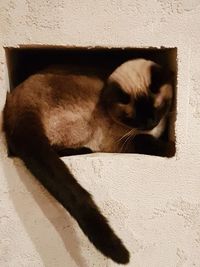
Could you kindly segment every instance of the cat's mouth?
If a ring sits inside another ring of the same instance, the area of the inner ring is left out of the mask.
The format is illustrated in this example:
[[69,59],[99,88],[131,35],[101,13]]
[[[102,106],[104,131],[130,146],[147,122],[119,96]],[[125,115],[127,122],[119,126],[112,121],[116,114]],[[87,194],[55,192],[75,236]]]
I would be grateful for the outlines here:
[[148,119],[143,122],[141,121],[137,122],[136,120],[129,118],[123,118],[125,117],[118,119],[118,123],[125,125],[123,126],[128,126],[130,128],[134,128],[140,131],[150,131],[154,129],[160,122],[160,118],[158,119]]
[[139,126],[137,129],[143,131],[151,131],[152,130],[159,124],[160,120],[154,121],[150,121],[152,120],[149,121],[144,125]]

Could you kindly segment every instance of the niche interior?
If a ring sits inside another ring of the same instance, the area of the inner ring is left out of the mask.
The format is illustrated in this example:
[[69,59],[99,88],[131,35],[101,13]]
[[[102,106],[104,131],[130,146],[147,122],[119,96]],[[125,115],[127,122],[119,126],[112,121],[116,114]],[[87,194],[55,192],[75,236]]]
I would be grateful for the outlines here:
[[144,58],[152,60],[171,69],[175,73],[174,78],[174,82],[175,94],[174,101],[170,115],[168,125],[166,131],[162,137],[166,140],[171,140],[175,141],[175,131],[176,109],[176,91],[177,57],[177,48],[165,48],[167,47],[159,48],[108,48],[96,47],[92,48],[88,47],[84,48],[51,46],[23,46],[18,48],[6,47],[5,50],[6,56],[10,91],[30,75],[50,65],[65,64],[80,66],[82,69],[95,67],[95,69],[101,70],[101,74],[107,76],[119,65],[125,61],[135,58]]

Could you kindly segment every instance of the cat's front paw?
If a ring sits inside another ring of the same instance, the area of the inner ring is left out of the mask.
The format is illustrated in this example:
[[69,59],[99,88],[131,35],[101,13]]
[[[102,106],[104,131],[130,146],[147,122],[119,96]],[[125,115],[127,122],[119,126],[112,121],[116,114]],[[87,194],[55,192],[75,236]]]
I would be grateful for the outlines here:
[[134,143],[135,153],[151,155],[166,157],[173,157],[175,154],[175,143],[172,141],[164,141],[160,139],[158,139],[150,135],[146,134],[140,134],[142,135],[137,135],[134,139]]
[[94,152],[90,149],[91,148],[86,147],[79,147],[81,148],[77,148],[77,154],[90,154]]

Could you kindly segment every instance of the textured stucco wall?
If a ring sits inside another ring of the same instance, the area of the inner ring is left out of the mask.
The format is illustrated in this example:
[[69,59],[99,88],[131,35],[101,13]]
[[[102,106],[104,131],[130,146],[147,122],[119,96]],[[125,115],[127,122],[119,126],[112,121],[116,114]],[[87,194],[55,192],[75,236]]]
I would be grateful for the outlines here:
[[[200,73],[200,36],[200,0],[128,0],[124,1],[114,0],[107,1],[103,0],[56,0],[52,1],[36,0],[0,0],[0,109],[2,109],[5,99],[5,94],[8,87],[4,46],[12,46],[37,44],[79,46],[124,46],[135,47],[158,46],[178,47],[177,119],[176,124],[177,152],[176,157],[171,159],[133,155],[100,155],[72,157],[65,160],[81,184],[93,194],[95,199],[131,252],[131,258],[130,267],[185,267],[200,266],[200,91],[199,87]],[[89,243],[74,221],[49,195],[33,178],[25,169],[19,160],[12,160],[7,158],[3,135],[1,133],[0,141],[0,266],[5,267],[27,266],[31,267],[36,266],[61,267],[65,266],[78,267],[113,267],[117,265],[104,257]]]

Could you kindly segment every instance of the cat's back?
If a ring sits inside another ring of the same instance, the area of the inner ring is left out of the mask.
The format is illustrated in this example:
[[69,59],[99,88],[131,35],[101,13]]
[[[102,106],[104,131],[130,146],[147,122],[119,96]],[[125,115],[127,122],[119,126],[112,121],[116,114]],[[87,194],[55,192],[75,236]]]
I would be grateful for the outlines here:
[[[89,131],[89,122],[93,112],[99,100],[99,96],[103,85],[103,81],[97,77],[84,75],[74,74],[52,73],[38,73],[31,76],[13,90],[8,95],[4,113],[8,119],[6,123],[12,132],[12,128],[23,114],[29,112],[37,114],[42,123],[47,135],[49,139],[56,142],[63,138],[64,139],[72,137],[72,131],[74,136],[78,135],[77,138],[71,138],[71,140],[80,138],[79,132],[83,133]],[[84,140],[86,137],[82,136]]]
[[11,93],[9,99],[13,102],[13,106],[16,101],[18,106],[26,105],[27,106],[44,106],[45,103],[49,103],[52,106],[68,102],[68,103],[72,103],[73,100],[79,101],[81,99],[82,103],[85,98],[86,101],[90,100],[94,100],[98,97],[101,90],[103,86],[103,81],[99,78],[94,76],[90,76],[74,74],[70,74],[46,73],[39,73],[32,75],[14,89]]

